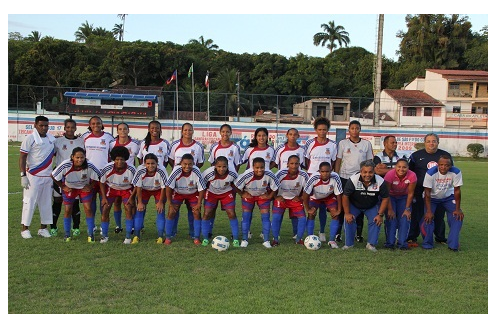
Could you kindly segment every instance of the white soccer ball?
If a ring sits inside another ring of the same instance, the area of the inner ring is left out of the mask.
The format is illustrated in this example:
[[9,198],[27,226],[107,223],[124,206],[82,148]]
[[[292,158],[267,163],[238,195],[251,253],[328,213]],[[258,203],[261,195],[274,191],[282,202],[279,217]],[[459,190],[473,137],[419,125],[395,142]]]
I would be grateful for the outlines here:
[[318,236],[314,235],[309,235],[305,238],[304,243],[305,247],[310,250],[317,250],[321,248],[321,241],[320,241]]
[[225,251],[229,248],[230,244],[230,242],[228,238],[224,236],[215,236],[217,237],[213,238],[211,246],[212,246],[212,248],[218,251]]

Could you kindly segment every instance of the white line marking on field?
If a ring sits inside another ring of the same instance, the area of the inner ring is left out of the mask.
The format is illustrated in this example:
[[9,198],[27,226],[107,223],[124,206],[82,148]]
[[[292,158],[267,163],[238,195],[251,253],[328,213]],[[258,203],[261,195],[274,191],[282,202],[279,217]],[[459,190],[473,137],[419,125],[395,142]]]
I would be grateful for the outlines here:
[[8,193],[9,195],[14,194],[20,194],[23,192],[10,192]]

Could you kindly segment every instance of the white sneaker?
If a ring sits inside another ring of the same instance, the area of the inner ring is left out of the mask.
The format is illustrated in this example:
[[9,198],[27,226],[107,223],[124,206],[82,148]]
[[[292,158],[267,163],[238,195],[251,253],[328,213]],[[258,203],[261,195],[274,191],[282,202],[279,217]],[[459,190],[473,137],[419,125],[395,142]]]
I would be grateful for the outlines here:
[[342,247],[342,250],[348,250],[354,247],[352,246],[354,245],[349,246],[345,245]]
[[366,248],[367,249],[373,252],[377,252],[377,251],[376,247],[369,243],[367,243]]
[[260,238],[264,239],[264,237],[263,233],[260,233]]
[[93,229],[93,234],[97,234],[96,233],[98,229],[99,228],[95,225]]
[[251,239],[252,238],[252,234],[250,231],[248,234],[248,239]]
[[334,241],[329,241],[328,244],[332,249],[339,249],[339,248],[338,244]]
[[241,245],[240,243],[240,247],[246,248],[248,245],[248,241],[246,240],[242,240]]
[[25,229],[27,230],[21,231],[21,234],[22,238],[27,239],[32,238],[32,236],[29,229]]
[[123,241],[123,244],[131,244],[132,240],[133,239],[127,238]]
[[100,239],[100,243],[107,243],[109,239],[109,237],[101,237]]
[[292,238],[292,239],[296,239],[297,238],[297,234],[295,234]]
[[270,241],[266,241],[261,244],[266,248],[272,248]]
[[321,242],[326,242],[326,238],[325,233],[321,233],[320,231],[319,236],[319,238]]
[[49,230],[45,228],[43,229],[39,229],[38,231],[38,235],[43,237],[47,238],[51,237],[51,235],[49,231],[47,231]]

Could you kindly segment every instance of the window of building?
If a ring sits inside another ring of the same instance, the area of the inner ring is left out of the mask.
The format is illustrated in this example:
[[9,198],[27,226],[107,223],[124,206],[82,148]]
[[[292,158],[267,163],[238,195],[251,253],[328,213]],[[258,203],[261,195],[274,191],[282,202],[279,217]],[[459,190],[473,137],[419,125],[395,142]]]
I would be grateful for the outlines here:
[[453,113],[460,113],[461,111],[461,107],[459,106],[453,106]]
[[334,107],[334,116],[343,116],[344,114],[344,108],[342,107]]
[[319,117],[321,116],[326,117],[326,106],[317,106],[317,116]]
[[424,108],[424,116],[429,116],[429,117],[433,116],[433,111],[431,107],[428,107]]
[[471,113],[474,114],[478,113],[477,112],[477,107],[472,107],[471,109]]
[[482,112],[484,114],[488,114],[488,108],[487,107],[483,107]]
[[408,107],[406,110],[406,116],[416,116],[416,108],[414,107]]

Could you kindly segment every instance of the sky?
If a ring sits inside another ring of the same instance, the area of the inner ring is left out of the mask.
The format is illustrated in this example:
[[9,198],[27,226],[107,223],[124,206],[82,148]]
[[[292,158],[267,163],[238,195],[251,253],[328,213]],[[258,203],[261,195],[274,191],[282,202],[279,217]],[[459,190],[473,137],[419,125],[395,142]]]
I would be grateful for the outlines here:
[[[271,9],[268,5],[258,12],[246,14],[247,10],[237,10],[224,13],[209,7],[205,11],[194,10],[208,14],[189,13],[183,8],[173,8],[162,14],[141,14],[134,8],[123,8],[120,12],[130,12],[126,15],[124,41],[140,40],[154,42],[160,41],[165,42],[169,41],[179,44],[186,44],[192,39],[198,40],[201,35],[205,40],[210,39],[221,49],[233,53],[258,54],[264,52],[283,55],[288,58],[300,53],[314,57],[323,57],[330,53],[326,47],[313,45],[313,35],[324,31],[320,26],[334,20],[336,25],[341,25],[349,34],[350,41],[349,46],[363,47],[370,52],[376,53],[377,43],[378,13],[358,13],[354,14],[336,13],[315,14],[288,10],[284,12],[276,7]],[[86,21],[95,28],[102,27],[111,31],[116,24],[122,23],[116,14],[60,14],[42,13],[28,14],[8,13],[8,32],[18,32],[25,37],[37,30],[43,36],[51,36],[58,39],[75,40],[74,34]],[[390,59],[397,60],[396,52],[399,48],[400,39],[395,36],[399,30],[407,31],[405,20],[406,14],[384,13],[383,55]],[[471,30],[479,32],[482,27],[488,24],[488,14],[460,14],[468,16],[473,26]],[[257,0],[249,2],[255,7],[256,2],[263,3]],[[326,11],[330,12],[330,6],[326,4]]]

